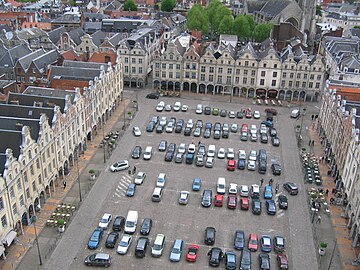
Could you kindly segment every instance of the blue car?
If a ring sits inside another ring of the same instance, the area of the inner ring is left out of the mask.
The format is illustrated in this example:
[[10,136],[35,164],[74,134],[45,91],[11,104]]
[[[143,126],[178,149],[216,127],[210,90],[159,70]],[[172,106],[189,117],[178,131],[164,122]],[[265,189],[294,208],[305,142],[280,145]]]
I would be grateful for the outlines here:
[[131,182],[128,186],[126,193],[126,196],[130,197],[134,196],[136,188],[136,185],[132,183]]
[[195,178],[193,181],[192,187],[193,191],[199,191],[201,187],[201,179],[199,178]]
[[272,186],[268,185],[266,185],[264,191],[264,199],[272,199]]
[[272,128],[273,126],[273,122],[268,120],[266,121],[261,122],[261,124],[263,124],[267,127],[268,127]]
[[93,232],[88,242],[88,248],[91,249],[96,249],[99,245],[103,235],[103,230],[99,228],[96,228]]

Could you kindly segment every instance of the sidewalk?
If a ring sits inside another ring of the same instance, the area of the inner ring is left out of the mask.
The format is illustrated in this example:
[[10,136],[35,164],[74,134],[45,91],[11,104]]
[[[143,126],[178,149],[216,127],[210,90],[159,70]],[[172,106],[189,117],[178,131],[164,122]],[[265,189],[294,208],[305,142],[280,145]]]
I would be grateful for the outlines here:
[[[64,189],[61,184],[55,187],[55,192],[51,193],[51,197],[46,199],[46,203],[42,206],[41,211],[36,214],[37,219],[35,224],[38,237],[45,227],[47,219],[51,216],[52,212],[56,209],[57,205],[63,202],[65,198],[72,189],[74,187],[78,186],[78,176],[77,167],[73,165],[69,174],[65,178],[68,186]],[[15,243],[10,246],[5,260],[0,260],[0,269],[5,270],[11,270],[15,269],[29,250],[32,247],[36,245],[34,224],[30,224],[29,226],[24,226],[24,234],[16,238]],[[104,131],[99,129],[98,134],[94,136],[93,141],[87,143],[87,149],[84,154],[79,157],[78,162],[79,175],[81,175],[87,167],[90,161],[95,154],[102,139],[102,133],[106,134],[111,131],[114,131],[113,128],[123,114],[124,107],[128,107],[130,100],[126,98],[124,101],[120,102],[115,111],[111,115],[105,124]],[[86,182],[81,187],[82,195],[85,195],[86,191]],[[78,196],[77,197],[77,209],[80,204]],[[76,193],[79,194],[78,188]],[[42,244],[39,239],[40,246]]]

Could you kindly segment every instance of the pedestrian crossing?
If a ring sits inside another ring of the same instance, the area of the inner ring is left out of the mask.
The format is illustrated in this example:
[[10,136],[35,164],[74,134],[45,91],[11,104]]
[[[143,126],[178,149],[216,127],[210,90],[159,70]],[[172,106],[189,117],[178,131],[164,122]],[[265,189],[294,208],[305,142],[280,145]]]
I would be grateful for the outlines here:
[[121,198],[125,196],[126,196],[126,191],[129,184],[132,183],[132,179],[133,180],[131,175],[129,175],[125,174],[127,175],[122,175],[115,189],[113,196],[116,197]]

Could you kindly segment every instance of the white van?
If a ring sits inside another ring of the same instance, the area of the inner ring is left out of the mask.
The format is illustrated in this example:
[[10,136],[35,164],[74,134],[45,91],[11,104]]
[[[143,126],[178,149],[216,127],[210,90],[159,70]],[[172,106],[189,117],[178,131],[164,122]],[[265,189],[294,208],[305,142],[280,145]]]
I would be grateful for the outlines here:
[[208,158],[209,157],[214,157],[216,153],[216,149],[215,145],[209,145],[207,153]]
[[164,234],[157,234],[157,235],[153,244],[151,254],[154,257],[160,257],[162,254],[165,244],[165,240],[166,238]]
[[124,229],[125,233],[132,234],[136,231],[137,224],[138,220],[138,213],[137,211],[129,210],[127,216]]
[[291,118],[296,118],[300,115],[300,111],[297,109],[293,110],[292,110],[291,114]]
[[160,202],[163,194],[163,188],[159,187],[155,187],[152,195],[152,201],[155,202]]
[[226,182],[224,177],[219,177],[217,183],[217,193],[220,194],[225,194],[226,190]]
[[152,148],[151,146],[147,146],[144,152],[143,157],[144,160],[150,160],[152,155]]

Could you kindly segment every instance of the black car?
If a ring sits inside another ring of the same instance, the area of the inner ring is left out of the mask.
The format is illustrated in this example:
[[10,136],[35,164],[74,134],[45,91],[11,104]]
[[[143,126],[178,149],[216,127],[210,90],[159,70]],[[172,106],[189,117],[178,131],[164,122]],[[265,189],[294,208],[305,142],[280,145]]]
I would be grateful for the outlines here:
[[272,171],[273,175],[281,175],[281,165],[277,163],[273,163],[271,166]]
[[109,233],[105,243],[106,248],[114,248],[117,241],[119,237],[119,233],[117,232],[112,232],[110,233]]
[[159,93],[155,92],[154,93],[150,93],[146,95],[146,98],[151,99],[159,99],[160,95]]
[[201,205],[205,207],[210,207],[212,203],[212,190],[208,189],[206,189],[203,191]]
[[236,230],[234,240],[234,245],[235,249],[239,250],[243,250],[245,246],[245,236],[244,231],[240,230]]
[[214,227],[207,227],[205,230],[205,244],[208,245],[213,245],[215,242],[216,231]]
[[284,189],[288,191],[290,195],[297,195],[298,193],[298,188],[296,184],[291,182],[287,182],[283,184]]
[[260,253],[259,256],[259,264],[260,270],[270,270],[270,259],[268,254],[264,253]]
[[223,253],[221,249],[217,247],[213,247],[208,253],[209,259],[209,265],[212,266],[219,266],[221,261],[222,256],[223,258]]
[[147,126],[146,129],[147,132],[153,132],[155,128],[155,123],[151,121],[150,121]]
[[270,127],[269,132],[270,137],[276,137],[277,135],[277,130],[275,128],[271,128]]
[[165,140],[161,140],[159,144],[158,150],[161,151],[165,151],[167,147],[167,141]]
[[206,115],[210,115],[211,113],[211,107],[206,106],[204,109],[204,114]]
[[193,164],[194,159],[195,155],[190,153],[189,153],[187,154],[186,155],[186,159],[185,160],[186,164]]
[[262,133],[260,136],[260,139],[261,143],[268,143],[268,135],[266,133]]
[[139,237],[137,241],[137,242],[135,250],[135,255],[137,258],[141,258],[145,257],[146,253],[146,250],[149,243],[149,239],[146,237]]
[[113,231],[121,231],[123,229],[125,222],[125,217],[121,216],[116,216],[113,223],[113,228],[112,226]]
[[284,237],[280,236],[274,236],[273,240],[274,248],[275,252],[279,253],[284,252],[285,248],[285,241]]
[[143,235],[147,235],[149,234],[152,227],[152,219],[150,218],[145,218],[142,223],[140,233]]
[[246,165],[246,161],[243,159],[239,159],[237,164],[238,168],[238,169],[243,170],[245,169]]
[[176,144],[174,143],[170,143],[168,149],[168,151],[172,151],[175,152],[176,148]]
[[164,126],[160,125],[159,124],[156,128],[156,133],[163,133],[164,129]]
[[137,159],[139,159],[141,157],[142,151],[142,147],[140,146],[135,146],[135,147],[132,153],[132,158]]
[[257,199],[253,199],[251,205],[252,203],[252,213],[256,215],[260,215],[261,213],[261,201]]
[[280,144],[280,139],[277,137],[273,137],[271,138],[272,144],[273,146],[278,147]]
[[266,200],[266,204],[267,212],[269,215],[275,215],[276,213],[276,206],[274,201],[272,200]]
[[227,270],[235,270],[236,268],[236,254],[232,251],[226,251],[224,256],[224,260],[225,268]]
[[244,117],[244,113],[242,111],[238,111],[236,114],[236,116],[238,119],[242,119]]
[[174,155],[174,151],[168,150],[165,155],[165,161],[170,162],[173,160]]
[[251,268],[251,252],[248,250],[246,250],[244,249],[241,254],[240,261],[240,270],[250,270]]
[[225,109],[221,109],[220,114],[221,117],[226,117],[227,115],[227,111]]
[[222,138],[228,138],[229,136],[229,131],[227,130],[223,130],[222,133]]
[[190,127],[186,127],[184,130],[184,135],[186,136],[190,136],[192,132],[192,129]]
[[181,133],[182,131],[183,126],[178,124],[175,126],[175,133]]
[[285,209],[285,211],[288,207],[288,200],[286,196],[284,195],[280,195],[278,196],[278,200],[279,208],[281,209]]
[[111,264],[111,258],[109,254],[101,253],[94,253],[96,254],[92,254],[86,257],[84,261],[85,265],[90,266],[98,266],[109,267]]

